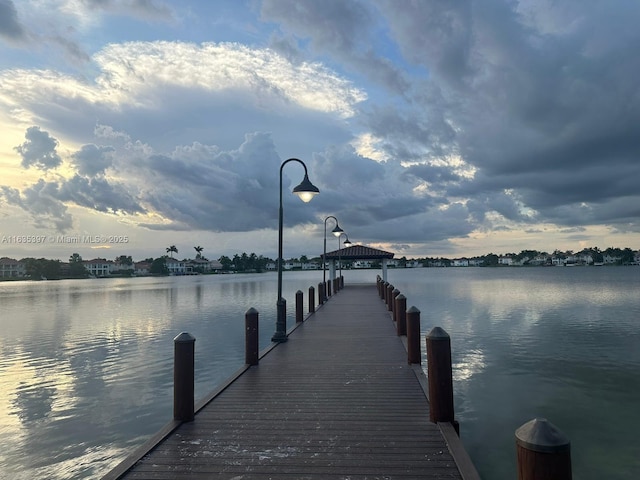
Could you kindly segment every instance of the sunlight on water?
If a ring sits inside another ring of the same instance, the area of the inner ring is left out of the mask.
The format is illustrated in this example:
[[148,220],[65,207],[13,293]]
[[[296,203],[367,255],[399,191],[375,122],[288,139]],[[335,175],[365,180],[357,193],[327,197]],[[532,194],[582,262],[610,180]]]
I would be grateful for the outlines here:
[[[260,343],[265,348],[275,328],[276,274],[0,283],[2,306],[0,354],[0,442],[3,476],[19,480],[37,478],[58,479],[99,478],[172,418],[173,338],[184,330],[196,336],[196,399],[202,398],[244,363],[244,313],[252,306],[260,312]],[[548,268],[466,268],[389,270],[389,279],[421,312],[423,337],[435,326],[443,327],[451,336],[456,415],[461,424],[461,438],[483,478],[497,480],[515,479],[515,429],[536,416],[545,416],[571,438],[574,479],[632,480],[640,477],[637,430],[640,425],[640,268],[584,268],[569,269]],[[307,312],[307,288],[321,281],[321,272],[286,273],[283,286],[291,326],[296,290],[303,289]],[[375,282],[376,271],[345,271],[346,282]]]

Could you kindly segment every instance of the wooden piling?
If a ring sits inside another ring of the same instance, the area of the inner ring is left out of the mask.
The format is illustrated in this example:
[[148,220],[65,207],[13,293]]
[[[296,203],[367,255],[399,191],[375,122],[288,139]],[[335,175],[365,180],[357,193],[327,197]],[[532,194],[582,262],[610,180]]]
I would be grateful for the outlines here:
[[313,286],[310,286],[308,292],[309,313],[314,313],[315,311],[315,290]]
[[392,313],[392,318],[395,322],[396,318],[396,312],[395,308],[396,306],[395,301],[400,292],[396,287],[392,291],[390,305],[391,308],[389,309]]
[[296,313],[295,317],[296,319],[296,323],[302,323],[304,319],[304,315],[303,292],[300,290],[298,290],[295,295],[295,309]]
[[194,367],[195,337],[186,332],[183,332],[174,338],[174,419],[186,422],[194,421]]
[[544,418],[536,418],[520,426],[515,433],[516,440],[518,480],[571,480],[572,476],[569,439],[556,427]]
[[400,336],[407,335],[406,320],[406,297],[401,293],[395,297],[395,302],[396,302],[394,310],[396,326],[397,335]]
[[323,304],[325,300],[324,295],[324,285],[321,281],[318,285],[318,301],[319,305],[322,305]]
[[420,310],[413,306],[406,312],[407,342],[407,356],[409,364],[421,364],[420,337]]
[[257,310],[252,307],[245,314],[245,363],[249,365],[257,365],[259,362],[258,358],[259,356],[259,314]]
[[440,327],[434,327],[426,337],[427,359],[428,367],[427,371],[429,391],[430,411],[430,419],[432,423],[447,422],[451,422],[459,434],[459,428],[454,419],[453,386],[452,379],[451,345],[448,333]]
[[393,294],[394,287],[392,284],[388,284],[387,287],[386,301],[387,305],[387,310],[392,312]]

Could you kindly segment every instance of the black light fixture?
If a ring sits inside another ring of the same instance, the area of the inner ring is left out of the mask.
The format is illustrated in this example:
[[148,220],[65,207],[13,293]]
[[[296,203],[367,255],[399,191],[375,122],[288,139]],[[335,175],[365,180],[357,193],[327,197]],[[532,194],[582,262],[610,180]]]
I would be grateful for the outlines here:
[[278,271],[277,313],[276,330],[271,340],[280,343],[287,341],[286,328],[286,301],[282,296],[282,275],[283,253],[283,201],[282,182],[283,178],[282,174],[284,166],[289,162],[294,161],[300,163],[304,168],[304,178],[302,182],[293,189],[293,193],[297,195],[303,202],[308,203],[313,197],[319,193],[319,189],[310,182],[308,175],[307,168],[303,161],[295,158],[290,158],[282,163],[280,170],[280,187],[279,218],[278,259],[277,263]]

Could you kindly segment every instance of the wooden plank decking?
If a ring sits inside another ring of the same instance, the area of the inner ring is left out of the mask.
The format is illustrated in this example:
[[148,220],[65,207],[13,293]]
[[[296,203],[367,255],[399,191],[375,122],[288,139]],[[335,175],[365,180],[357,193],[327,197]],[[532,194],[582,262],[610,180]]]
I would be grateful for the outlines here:
[[405,348],[374,285],[348,286],[335,295],[290,335],[289,341],[276,347],[261,359],[259,365],[248,369],[196,414],[194,422],[182,424],[120,478],[135,479],[374,479],[415,478],[444,479],[479,478],[472,467],[467,466],[467,476],[461,474],[451,453],[457,454],[458,465],[469,461],[458,440],[449,438],[449,448],[440,427],[429,422],[428,403],[419,380],[420,370],[408,365]]

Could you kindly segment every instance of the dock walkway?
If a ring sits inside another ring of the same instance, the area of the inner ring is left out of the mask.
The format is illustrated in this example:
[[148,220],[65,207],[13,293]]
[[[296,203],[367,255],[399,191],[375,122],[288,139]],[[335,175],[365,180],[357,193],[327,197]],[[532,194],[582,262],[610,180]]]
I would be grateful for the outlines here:
[[430,422],[422,369],[407,364],[406,350],[374,285],[349,285],[332,297],[291,334],[288,342],[278,345],[261,358],[258,366],[250,367],[197,413],[193,422],[183,423],[119,478],[134,479],[397,479],[455,479],[478,478],[458,440],[451,438],[452,427],[447,430]]

